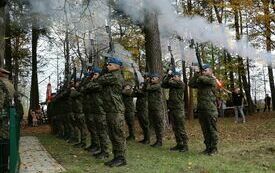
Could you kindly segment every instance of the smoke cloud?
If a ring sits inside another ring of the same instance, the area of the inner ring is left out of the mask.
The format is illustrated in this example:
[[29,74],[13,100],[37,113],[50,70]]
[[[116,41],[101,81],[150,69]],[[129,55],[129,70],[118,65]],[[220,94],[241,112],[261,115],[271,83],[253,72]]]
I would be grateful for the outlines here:
[[[140,21],[138,22],[143,22],[144,10],[157,10],[159,14],[159,26],[160,32],[162,37],[171,36],[176,34],[187,40],[193,39],[197,42],[203,43],[206,42],[211,42],[215,46],[222,48],[224,48],[229,52],[234,55],[238,55],[242,57],[248,57],[253,60],[262,64],[274,64],[274,55],[268,52],[264,51],[258,50],[249,44],[246,38],[236,41],[234,36],[234,32],[224,25],[210,23],[205,19],[199,16],[187,17],[177,15],[175,10],[171,4],[171,0],[146,0],[146,4],[140,5],[142,4],[141,0],[120,0],[120,4],[124,4],[120,6],[123,11],[134,19]],[[130,9],[129,7],[135,7]]]

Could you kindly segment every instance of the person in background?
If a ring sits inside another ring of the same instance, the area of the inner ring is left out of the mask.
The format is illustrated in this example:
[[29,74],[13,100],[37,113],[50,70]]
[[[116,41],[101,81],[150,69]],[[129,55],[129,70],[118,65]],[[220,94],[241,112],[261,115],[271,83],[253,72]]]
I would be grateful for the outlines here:
[[267,108],[270,113],[271,98],[267,93],[266,96],[264,100],[265,104],[265,107],[263,112],[267,111],[266,110]]
[[245,123],[246,121],[245,116],[243,111],[243,107],[244,97],[239,87],[236,87],[232,93],[232,97],[233,103],[235,114],[235,123],[238,123],[239,121],[239,112],[242,118],[242,123]]
[[33,127],[37,127],[38,125],[38,121],[37,117],[36,112],[32,110],[31,113],[32,121],[32,125]]

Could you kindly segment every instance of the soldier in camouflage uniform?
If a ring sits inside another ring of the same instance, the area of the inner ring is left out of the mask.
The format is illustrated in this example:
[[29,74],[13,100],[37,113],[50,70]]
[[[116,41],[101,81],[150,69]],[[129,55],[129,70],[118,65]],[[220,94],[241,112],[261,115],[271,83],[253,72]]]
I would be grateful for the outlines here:
[[156,73],[150,75],[150,81],[146,87],[146,91],[148,92],[148,107],[149,119],[151,119],[153,127],[155,131],[156,137],[156,142],[152,145],[150,146],[155,147],[160,147],[162,146],[163,134],[164,129],[163,114],[163,110],[162,95],[160,79],[160,75]]
[[218,141],[217,128],[216,122],[217,124],[217,117],[218,115],[217,108],[215,103],[216,99],[214,91],[215,93],[216,82],[213,76],[212,70],[208,64],[204,64],[206,65],[203,65],[203,69],[202,74],[196,73],[195,75],[190,81],[189,85],[193,88],[197,88],[198,92],[197,97],[198,103],[197,107],[199,120],[203,134],[204,138],[204,142],[206,146],[206,148],[203,153],[205,154],[212,155],[216,153],[217,153],[217,145]]
[[102,95],[103,103],[103,108],[106,113],[106,117],[109,135],[110,141],[111,139],[114,158],[110,161],[106,162],[105,165],[112,167],[117,166],[121,166],[126,165],[126,160],[125,156],[126,146],[125,134],[123,130],[124,124],[124,113],[125,109],[122,98],[122,87],[124,82],[123,77],[120,70],[122,63],[120,59],[116,58],[110,58],[108,62],[107,69],[108,67],[108,73],[100,76],[98,80],[103,87],[103,97]]
[[50,102],[48,102],[47,107],[47,115],[49,123],[51,127],[51,133],[55,135],[56,133],[57,135],[56,119],[56,117],[57,113],[55,107],[56,109],[56,99],[55,95],[56,96],[54,92],[51,96],[52,98]]
[[71,89],[70,89],[72,84],[69,84],[66,88],[62,95],[61,103],[63,111],[62,118],[63,116],[62,122],[64,123],[62,123],[64,127],[64,136],[65,140],[69,143],[74,143],[78,142],[78,132],[77,130],[75,117],[73,111],[73,103],[72,99],[70,95],[71,91]]
[[146,84],[142,82],[140,86],[135,88],[134,93],[136,94],[133,94],[137,97],[136,104],[136,115],[138,119],[140,126],[142,128],[144,139],[138,142],[145,144],[149,144],[150,142],[150,131],[149,126],[148,109],[148,96],[146,90],[145,92],[145,88]]
[[55,119],[54,123],[54,127],[55,126],[57,131],[56,136],[60,138],[62,137],[64,133],[63,134],[64,130],[64,124],[63,122],[64,116],[63,116],[65,111],[63,107],[62,95],[62,91],[60,90],[57,94],[54,100],[55,100],[54,103],[55,116],[54,121]]
[[76,147],[85,147],[86,145],[86,136],[87,136],[86,132],[87,126],[86,128],[85,116],[83,112],[83,108],[82,95],[80,91],[80,80],[79,78],[76,82],[74,87],[71,87],[70,98],[71,96],[72,101],[73,109],[72,107],[73,115],[73,122],[74,126],[78,129],[79,133],[79,136],[80,142],[73,145]]
[[90,103],[93,107],[91,110],[90,117],[88,117],[88,126],[94,126],[93,128],[97,129],[96,130],[97,136],[99,140],[100,148],[100,152],[94,154],[95,157],[99,159],[104,159],[109,157],[108,150],[107,152],[108,146],[107,125],[106,118],[106,114],[104,111],[103,106],[102,93],[103,95],[102,87],[98,82],[98,78],[101,72],[101,69],[97,67],[93,67],[93,75],[92,80],[88,83],[86,89],[88,95],[89,93],[90,97]]
[[81,85],[81,90],[83,97],[83,111],[85,115],[85,119],[88,131],[90,134],[90,146],[86,147],[85,150],[89,151],[93,154],[97,154],[100,153],[100,147],[99,140],[97,135],[97,131],[93,115],[93,111],[94,107],[91,101],[91,97],[92,97],[90,93],[87,89],[87,85],[89,84],[91,80],[92,74],[91,72],[87,72],[85,75],[85,78],[82,80]]
[[14,93],[15,93],[13,85],[9,80],[8,78],[9,72],[1,68],[0,69],[0,145],[1,161],[0,165],[4,167],[0,167],[0,172],[8,172],[9,152],[9,108],[12,103],[12,99],[14,98]]
[[123,102],[125,106],[125,117],[126,123],[128,127],[129,136],[125,139],[128,140],[135,140],[135,136],[134,121],[135,119],[134,115],[135,107],[134,109],[133,94],[133,88],[131,84],[126,82],[123,88],[122,93]]
[[185,123],[184,102],[184,88],[185,86],[183,82],[181,81],[179,72],[170,72],[169,74],[164,76],[162,83],[162,87],[168,89],[169,89],[169,97],[168,104],[169,116],[172,122],[172,125],[177,145],[176,146],[171,148],[170,150],[173,151],[179,150],[177,151],[183,152],[188,151],[188,147],[187,142],[188,138],[185,129]]

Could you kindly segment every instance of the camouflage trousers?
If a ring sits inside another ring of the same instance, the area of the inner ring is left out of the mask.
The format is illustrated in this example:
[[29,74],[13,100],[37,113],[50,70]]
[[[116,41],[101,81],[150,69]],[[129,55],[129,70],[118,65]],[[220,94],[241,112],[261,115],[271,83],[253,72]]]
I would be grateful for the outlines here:
[[97,136],[99,140],[99,142],[100,148],[102,152],[107,152],[108,146],[108,134],[107,129],[106,114],[104,113],[95,113],[93,114],[94,120],[94,121],[96,129]]
[[140,111],[136,112],[136,115],[138,119],[139,124],[142,129],[144,137],[144,139],[149,140],[150,140],[150,133],[149,124],[148,113],[145,109],[144,111]]
[[0,158],[0,173],[6,173],[10,171],[8,171],[9,166],[9,162],[10,148],[10,140],[8,139],[0,138],[0,155],[1,153]]
[[152,128],[153,126],[156,136],[157,142],[158,142],[162,143],[164,127],[164,120],[163,113],[161,111],[157,110],[149,110],[148,114],[150,121],[151,124],[152,122]]
[[77,131],[76,121],[74,113],[70,112],[72,113],[67,113],[65,116],[67,117],[63,120],[65,120],[64,125],[66,129],[65,132],[65,138],[67,138],[71,141],[76,142],[78,141],[78,129]]
[[76,127],[79,131],[79,135],[78,139],[79,138],[81,143],[86,143],[87,133],[87,127],[85,121],[85,115],[82,113],[74,113],[74,118],[75,122],[74,122]]
[[213,112],[209,111],[210,112],[204,111],[199,111],[198,114],[199,112],[198,116],[201,127],[203,134],[204,138],[204,142],[206,146],[206,149],[213,149],[217,148],[218,139],[217,130],[217,116],[218,116],[217,112]]
[[64,129],[65,129],[64,125],[64,121],[65,115],[63,114],[58,114],[56,117],[54,125],[55,124],[56,126],[57,134],[60,138],[61,137],[64,135]]
[[185,118],[184,111],[182,110],[175,110],[171,109],[173,110],[169,110],[169,116],[172,123],[172,126],[176,141],[177,145],[179,145],[187,147],[187,143],[188,139],[185,129]]
[[95,123],[94,114],[90,113],[86,113],[85,116],[87,128],[90,134],[90,141],[91,139],[90,143],[92,148],[100,148],[99,138],[98,138],[96,125]]
[[125,112],[125,117],[126,123],[128,127],[129,136],[135,136],[134,121],[135,116],[134,112]]
[[121,157],[125,157],[126,149],[126,141],[125,134],[123,130],[125,122],[124,118],[123,113],[106,113],[106,117],[108,129],[109,137],[111,141],[112,145],[113,155],[114,153],[114,158]]

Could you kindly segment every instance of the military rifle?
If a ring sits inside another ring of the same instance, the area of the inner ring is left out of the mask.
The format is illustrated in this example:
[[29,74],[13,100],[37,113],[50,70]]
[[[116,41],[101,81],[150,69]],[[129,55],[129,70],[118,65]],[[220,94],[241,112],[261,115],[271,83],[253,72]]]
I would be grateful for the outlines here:
[[170,54],[171,57],[170,62],[170,66],[168,70],[172,70],[172,72],[175,72],[176,70],[175,60],[172,52],[171,45],[168,45],[168,50]]
[[203,71],[203,67],[202,62],[199,51],[199,45],[200,44],[196,43],[195,50],[198,63],[198,65],[201,73]]
[[[201,74],[202,72],[204,69],[203,70],[202,60],[200,56],[199,49],[199,45],[200,44],[196,43],[196,48],[195,46],[197,60],[198,62],[198,64],[200,71]],[[218,88],[222,89],[227,92],[231,92],[230,91],[223,87],[223,85],[221,81],[213,74],[212,77],[215,79],[217,87],[220,87]]]
[[134,66],[134,63],[131,64],[131,65],[133,69],[134,75],[135,84],[135,88],[137,88],[138,90],[139,86],[139,81],[138,77],[137,72]]

